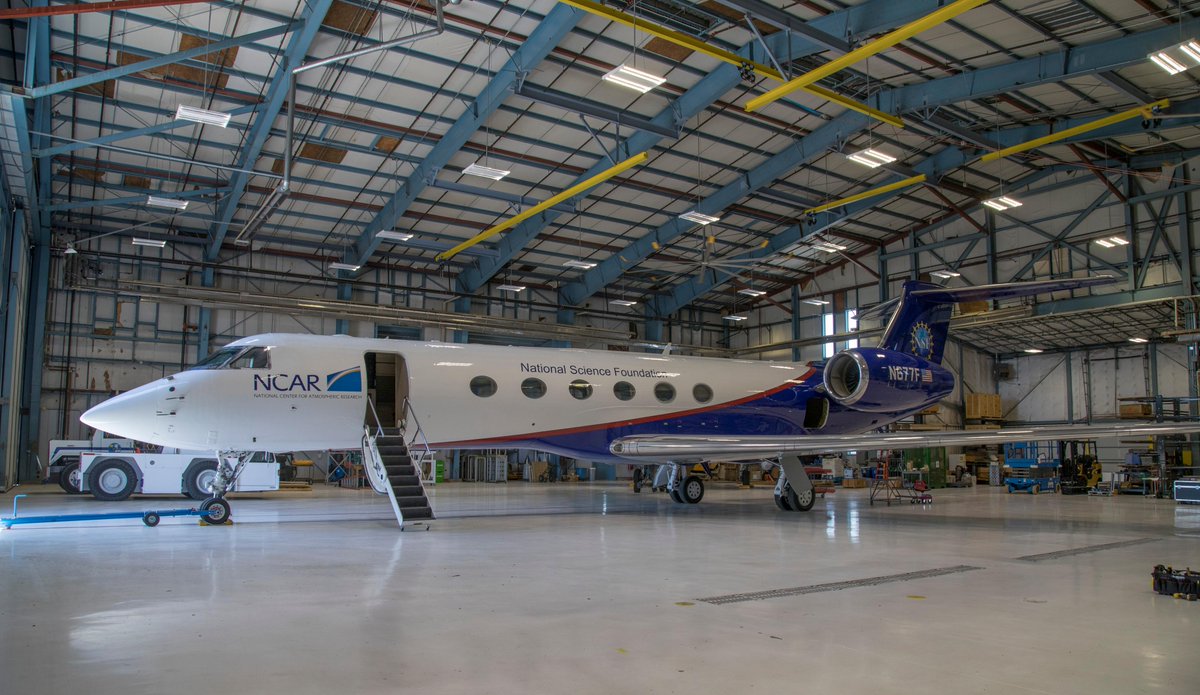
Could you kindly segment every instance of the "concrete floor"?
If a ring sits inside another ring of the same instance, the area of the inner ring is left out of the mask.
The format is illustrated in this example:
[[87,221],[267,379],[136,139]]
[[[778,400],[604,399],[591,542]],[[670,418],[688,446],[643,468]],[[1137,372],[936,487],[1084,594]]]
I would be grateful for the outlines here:
[[[868,507],[866,490],[842,490],[803,515],[776,511],[768,490],[711,486],[702,504],[688,507],[612,484],[441,485],[434,507],[442,514],[430,533],[398,533],[383,502],[369,494],[319,487],[312,497],[235,500],[233,527],[200,527],[193,521],[166,519],[155,529],[134,521],[46,528],[22,527],[0,533],[0,691],[6,693],[478,693],[767,692],[887,693],[917,690],[964,693],[1200,693],[1200,606],[1151,593],[1149,572],[1155,563],[1200,566],[1200,509],[1151,499],[1007,495],[993,488],[937,491],[933,506]],[[965,565],[980,569],[869,586],[713,605],[696,599],[737,593],[793,588]],[[183,500],[140,499],[114,505],[56,495],[31,495],[24,513],[184,507]],[[1027,555],[1140,539],[1150,541],[1037,561],[1016,559]],[[12,495],[0,495],[0,514],[8,516]]]

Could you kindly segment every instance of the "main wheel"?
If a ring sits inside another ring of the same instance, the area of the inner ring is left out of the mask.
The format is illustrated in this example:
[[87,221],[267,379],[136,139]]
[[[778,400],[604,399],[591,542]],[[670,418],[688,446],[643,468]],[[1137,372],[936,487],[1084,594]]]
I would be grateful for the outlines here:
[[143,516],[143,521],[146,526],[151,527],[157,526],[160,520],[159,515],[153,512],[146,512]]
[[1030,488],[1030,490],[1031,494],[1036,495],[1040,493],[1040,485],[1036,484]]
[[693,475],[685,478],[680,493],[681,497],[686,503],[693,504],[700,502],[704,494],[704,485],[702,481],[699,477]]
[[786,495],[775,495],[774,498],[776,505],[782,510],[788,512],[793,511],[792,507],[791,507]]
[[206,524],[219,525],[224,523],[231,517],[231,509],[229,503],[224,499],[215,497],[211,497],[203,501],[200,506],[200,511],[209,513],[200,517]]
[[667,492],[671,499],[677,503],[684,504],[685,502],[678,488],[668,488]]
[[80,470],[81,464],[78,459],[70,459],[62,469],[59,477],[58,484],[63,490],[69,494],[82,494],[81,484],[82,482]]
[[134,491],[137,486],[138,480],[133,468],[128,462],[118,459],[105,459],[98,462],[93,463],[88,473],[88,480],[90,491],[95,498],[104,501],[120,501],[128,498]]
[[184,472],[182,482],[184,494],[191,499],[199,501],[207,499],[213,495],[212,485],[216,475],[217,466],[216,461],[209,459],[199,459],[192,462]]
[[813,506],[815,502],[815,492],[811,487],[804,491],[797,493],[789,482],[787,486],[788,501],[793,510],[805,512],[810,510]]
[[633,469],[633,493],[640,493],[642,487],[644,475],[642,469],[639,467]]

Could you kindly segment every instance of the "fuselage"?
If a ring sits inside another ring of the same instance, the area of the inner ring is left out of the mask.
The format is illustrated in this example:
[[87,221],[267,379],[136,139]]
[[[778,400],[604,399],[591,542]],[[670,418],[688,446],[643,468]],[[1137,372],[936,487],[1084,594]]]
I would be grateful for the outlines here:
[[608,452],[615,438],[638,434],[755,435],[839,434],[868,431],[908,415],[945,396],[952,385],[912,383],[924,396],[920,404],[893,412],[863,412],[831,402],[822,386],[821,365],[571,349],[504,347],[268,333],[238,340],[196,367],[116,396],[85,413],[81,420],[93,427],[137,440],[171,447],[234,450],[292,451],[359,448],[364,425],[393,427],[404,421],[409,437],[421,436],[433,449],[532,448],[590,461],[619,461]]

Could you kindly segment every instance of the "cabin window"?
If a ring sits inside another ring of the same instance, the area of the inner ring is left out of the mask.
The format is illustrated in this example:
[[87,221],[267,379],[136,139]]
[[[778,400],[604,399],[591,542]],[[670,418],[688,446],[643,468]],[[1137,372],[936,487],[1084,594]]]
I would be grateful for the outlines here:
[[270,353],[266,347],[254,347],[245,351],[230,363],[228,368],[233,369],[267,369],[271,368]]
[[190,370],[207,370],[220,369],[230,362],[237,355],[245,349],[239,345],[238,347],[229,347],[223,348],[213,353],[197,364],[190,368]]
[[589,398],[593,392],[593,386],[585,380],[575,380],[570,383],[569,388],[570,393],[575,399],[582,400]]
[[522,392],[527,398],[536,399],[543,397],[547,391],[546,385],[542,380],[535,378],[528,378],[523,381],[521,385]]
[[664,403],[668,403],[674,400],[676,394],[675,387],[669,383],[661,382],[654,386],[654,393],[657,400]]
[[696,384],[693,388],[693,396],[696,401],[700,403],[707,403],[712,399],[713,393],[712,388],[705,384]]
[[634,387],[630,382],[621,381],[614,384],[613,391],[617,399],[623,401],[628,401],[634,398],[636,391]]
[[486,376],[476,376],[470,382],[470,389],[476,396],[483,397],[489,397],[495,394],[497,390],[497,384],[493,378]]

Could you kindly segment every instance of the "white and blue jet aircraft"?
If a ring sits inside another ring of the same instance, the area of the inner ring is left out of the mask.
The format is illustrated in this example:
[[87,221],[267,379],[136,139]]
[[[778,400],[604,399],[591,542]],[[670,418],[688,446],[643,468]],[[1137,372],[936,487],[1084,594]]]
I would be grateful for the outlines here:
[[[589,461],[661,465],[658,478],[677,503],[696,503],[704,494],[703,481],[685,472],[692,463],[780,461],[775,499],[781,510],[808,511],[816,497],[797,455],[863,449],[871,450],[978,444],[1041,439],[1147,436],[1197,431],[1195,423],[1018,428],[988,431],[876,433],[881,428],[937,403],[953,391],[955,377],[941,365],[952,303],[1029,295],[1109,283],[1108,276],[951,289],[929,283],[907,282],[887,323],[877,347],[847,348],[823,363],[772,362],[574,349],[510,347],[290,334],[257,335],[230,343],[192,368],[113,397],[82,414],[84,424],[120,436],[165,446],[226,452],[354,449],[363,445],[364,425],[403,426],[410,443],[419,435],[434,449],[531,448]],[[223,457],[216,492],[229,475]]]

